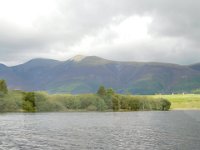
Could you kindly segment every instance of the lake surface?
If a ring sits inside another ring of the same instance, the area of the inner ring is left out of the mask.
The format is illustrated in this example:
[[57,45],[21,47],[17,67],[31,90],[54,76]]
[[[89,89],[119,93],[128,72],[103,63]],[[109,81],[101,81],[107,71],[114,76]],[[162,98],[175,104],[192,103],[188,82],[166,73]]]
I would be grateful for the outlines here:
[[170,111],[168,112],[121,112],[111,113],[113,112],[99,113],[92,112],[84,113],[35,113],[31,114],[16,113],[0,114],[0,150],[52,150],[91,150],[95,149],[104,150],[177,150],[200,150],[200,111]]

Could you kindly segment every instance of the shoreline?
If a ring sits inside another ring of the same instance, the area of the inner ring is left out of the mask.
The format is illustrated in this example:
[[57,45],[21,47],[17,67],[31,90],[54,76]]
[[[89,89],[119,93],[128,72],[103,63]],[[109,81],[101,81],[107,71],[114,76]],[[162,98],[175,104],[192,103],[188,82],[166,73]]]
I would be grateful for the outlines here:
[[147,110],[141,111],[143,110],[133,111],[55,111],[39,112],[24,112],[26,111],[22,112],[24,111],[8,112],[0,112],[0,114],[5,114],[9,113],[10,114],[14,113],[25,114],[32,114],[47,113],[125,113],[129,112],[127,113],[134,112],[163,112],[178,111],[200,111],[200,108],[178,108],[174,109],[171,109],[167,111],[153,110]]
[[200,108],[173,108],[168,111],[179,110],[200,110]]

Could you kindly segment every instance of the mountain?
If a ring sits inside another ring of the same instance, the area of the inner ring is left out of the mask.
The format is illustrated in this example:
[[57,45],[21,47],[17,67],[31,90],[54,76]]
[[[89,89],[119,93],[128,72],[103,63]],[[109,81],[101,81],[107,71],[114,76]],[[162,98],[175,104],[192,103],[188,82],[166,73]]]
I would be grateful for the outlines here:
[[92,93],[96,92],[99,86],[103,85],[107,87],[111,87],[120,93],[149,94],[160,93],[183,92],[189,92],[194,89],[200,88],[200,64],[197,64],[186,66],[175,64],[150,62],[146,63],[142,62],[125,62],[115,61],[109,60],[94,56],[84,56],[78,55],[66,61],[59,61],[48,59],[34,59],[27,62],[23,64],[11,67],[8,67],[0,63],[0,78],[4,79],[7,81],[9,88],[16,89],[20,89],[28,91],[39,90],[43,90],[47,91],[51,93],[70,93],[74,94],[81,93]]
[[195,64],[189,66],[189,67],[195,70],[200,71],[200,63]]

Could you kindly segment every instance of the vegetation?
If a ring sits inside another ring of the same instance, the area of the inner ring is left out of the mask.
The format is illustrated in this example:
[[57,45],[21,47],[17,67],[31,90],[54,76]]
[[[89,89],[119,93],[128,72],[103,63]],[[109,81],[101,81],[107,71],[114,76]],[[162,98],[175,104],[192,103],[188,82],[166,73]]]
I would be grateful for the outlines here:
[[22,106],[23,110],[30,112],[35,112],[36,107],[35,100],[36,102],[35,97],[35,93],[33,92],[26,92],[28,93],[24,93],[23,96],[23,101]]
[[0,112],[10,112],[23,111],[22,107],[23,97],[23,92],[19,91],[8,91],[8,93],[0,97]]
[[193,92],[191,93],[196,94],[200,94],[200,89],[199,88],[191,91]]
[[6,84],[5,80],[0,80],[0,96],[4,96],[3,95],[8,93],[7,85]]
[[96,94],[82,94],[78,95],[62,94],[55,94],[51,95],[45,92],[27,92],[16,90],[10,91],[6,91],[7,87],[5,81],[4,81],[1,90],[3,94],[0,98],[0,112],[38,112],[61,111],[127,111],[150,110],[169,110],[171,103],[167,100],[162,98],[142,97],[141,96],[125,95],[116,94],[111,88],[107,89],[101,85]]
[[105,96],[106,96],[106,90],[104,86],[100,86],[97,92],[98,95],[102,97]]
[[158,95],[150,96],[148,97],[157,98],[162,98],[167,99],[171,102],[171,106],[170,109],[200,109],[200,94],[176,94],[172,95]]

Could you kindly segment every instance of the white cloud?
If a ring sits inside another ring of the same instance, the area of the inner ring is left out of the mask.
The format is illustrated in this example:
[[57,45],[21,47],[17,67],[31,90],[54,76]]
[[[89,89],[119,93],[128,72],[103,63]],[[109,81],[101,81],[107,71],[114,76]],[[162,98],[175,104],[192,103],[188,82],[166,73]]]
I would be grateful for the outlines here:
[[[119,16],[112,19],[113,21],[112,23],[106,26],[95,34],[87,36],[84,37],[81,42],[76,44],[75,46],[72,46],[68,49],[76,53],[80,53],[86,55],[100,55],[103,53],[107,53],[109,56],[110,51],[107,49],[113,49],[117,46],[121,47],[122,45],[137,44],[141,42],[150,38],[150,36],[148,33],[148,27],[152,20],[152,18],[148,17],[132,16],[125,18],[121,19],[119,19],[123,17]],[[115,53],[115,50],[111,52]]]
[[159,61],[186,64],[197,63],[200,59],[199,43],[200,33],[199,27],[200,23],[199,18],[200,2],[196,0],[192,1],[186,0],[187,1],[176,0],[172,1],[164,0],[152,0],[154,1],[144,0],[139,1],[133,0],[102,0],[16,0],[0,0],[0,61],[9,65],[20,63],[36,57],[43,57],[64,60],[78,54],[89,55],[96,55],[107,58],[116,60],[143,61]]
[[48,17],[49,15],[53,15],[54,12],[55,14],[57,4],[55,0],[13,0],[0,0],[0,16],[1,20],[4,20],[21,28],[26,27],[31,27],[33,26],[35,21],[36,21],[41,17]]

